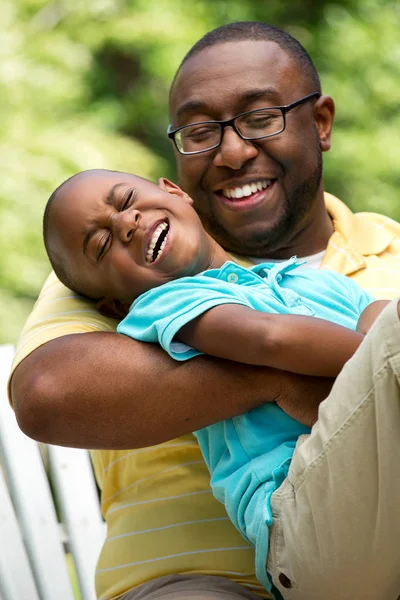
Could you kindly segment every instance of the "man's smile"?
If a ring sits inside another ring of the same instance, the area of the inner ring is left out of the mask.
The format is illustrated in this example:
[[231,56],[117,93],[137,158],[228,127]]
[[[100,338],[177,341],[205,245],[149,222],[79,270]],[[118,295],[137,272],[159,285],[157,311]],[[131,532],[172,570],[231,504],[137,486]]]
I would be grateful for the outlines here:
[[237,212],[244,211],[255,208],[264,202],[270,199],[275,188],[276,179],[259,179],[239,185],[229,185],[219,189],[214,192],[217,197],[220,204],[230,210]]
[[225,188],[221,190],[221,193],[227,198],[239,199],[244,197],[248,197],[254,194],[263,189],[265,189],[271,185],[271,180],[260,180],[260,181],[248,183],[241,186],[237,186],[232,188]]

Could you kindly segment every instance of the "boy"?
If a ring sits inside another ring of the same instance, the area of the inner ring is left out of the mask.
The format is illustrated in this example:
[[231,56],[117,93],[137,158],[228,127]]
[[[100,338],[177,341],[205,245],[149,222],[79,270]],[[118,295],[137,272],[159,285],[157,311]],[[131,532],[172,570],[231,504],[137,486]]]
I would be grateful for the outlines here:
[[[187,194],[166,179],[160,179],[158,186],[133,175],[106,171],[89,171],[77,175],[63,183],[52,195],[46,208],[44,223],[44,239],[51,263],[60,280],[75,291],[97,300],[103,312],[124,318],[117,331],[144,341],[158,341],[176,359],[185,360],[203,352],[236,361],[268,366],[310,375],[336,376],[364,338],[362,333],[354,331],[358,321],[360,331],[365,332],[381,307],[375,303],[364,311],[373,299],[349,280],[329,271],[297,270],[301,263],[295,258],[276,264],[262,264],[248,270],[232,262],[228,254],[205,232]],[[268,548],[268,527],[272,522],[269,499],[286,477],[297,439],[310,430],[290,418],[272,402],[244,415],[208,427],[196,433],[204,456],[211,473],[211,483],[215,496],[224,503],[231,519],[244,536],[256,546],[256,569],[258,578],[269,591],[271,586],[266,567]]]

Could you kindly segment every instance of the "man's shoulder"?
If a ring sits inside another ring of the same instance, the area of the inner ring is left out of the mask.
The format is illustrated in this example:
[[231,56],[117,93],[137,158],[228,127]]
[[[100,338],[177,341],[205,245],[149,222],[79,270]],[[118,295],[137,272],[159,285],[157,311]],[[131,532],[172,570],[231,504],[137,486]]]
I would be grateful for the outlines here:
[[355,218],[362,223],[370,224],[371,223],[379,227],[383,228],[394,235],[399,236],[400,234],[400,223],[389,217],[379,213],[369,212],[365,211],[363,212],[354,213]]
[[332,220],[335,230],[328,245],[340,252],[347,255],[354,268],[350,269],[350,264],[344,274],[364,267],[365,257],[374,255],[378,256],[386,251],[397,254],[400,252],[399,242],[400,236],[400,224],[389,217],[381,214],[367,211],[353,213],[347,205],[330,194],[325,193],[325,202],[327,210]]
[[324,197],[327,210],[332,219],[337,223],[355,223],[367,226],[375,225],[385,229],[387,231],[398,235],[400,231],[400,223],[389,217],[380,213],[365,211],[353,212],[346,203],[328,192],[325,192]]
[[105,317],[98,312],[94,303],[74,293],[63,285],[52,272],[44,284],[37,301],[23,328],[18,342],[12,370],[29,354],[40,346],[58,337],[71,334],[99,331],[115,331],[117,320]]

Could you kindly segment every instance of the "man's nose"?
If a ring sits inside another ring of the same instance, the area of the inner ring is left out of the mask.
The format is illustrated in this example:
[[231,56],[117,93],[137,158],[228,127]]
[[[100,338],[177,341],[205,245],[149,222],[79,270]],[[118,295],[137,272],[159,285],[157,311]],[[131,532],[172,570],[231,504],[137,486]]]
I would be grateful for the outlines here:
[[258,149],[251,141],[242,139],[232,127],[228,126],[223,132],[223,135],[221,144],[218,148],[213,161],[215,166],[222,167],[228,167],[234,170],[239,170],[244,166],[246,162],[256,157],[258,153]]
[[113,214],[113,221],[115,230],[121,241],[125,243],[130,241],[139,224],[141,218],[141,214],[138,210],[134,209],[129,209]]

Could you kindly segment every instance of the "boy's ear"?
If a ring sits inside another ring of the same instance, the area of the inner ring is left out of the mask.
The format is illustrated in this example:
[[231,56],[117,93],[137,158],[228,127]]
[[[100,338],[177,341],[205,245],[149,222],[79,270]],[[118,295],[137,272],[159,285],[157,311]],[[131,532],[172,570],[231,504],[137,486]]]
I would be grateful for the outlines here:
[[164,191],[178,196],[190,204],[194,204],[192,198],[177,185],[166,178],[158,178],[158,186]]
[[96,307],[99,312],[106,317],[110,317],[120,319],[124,318],[128,314],[130,305],[124,303],[116,299],[108,298],[102,298],[96,303]]

